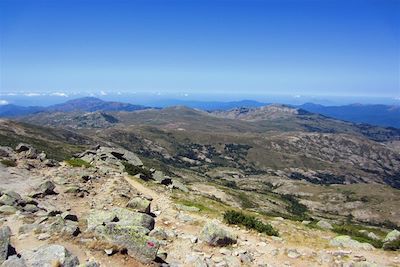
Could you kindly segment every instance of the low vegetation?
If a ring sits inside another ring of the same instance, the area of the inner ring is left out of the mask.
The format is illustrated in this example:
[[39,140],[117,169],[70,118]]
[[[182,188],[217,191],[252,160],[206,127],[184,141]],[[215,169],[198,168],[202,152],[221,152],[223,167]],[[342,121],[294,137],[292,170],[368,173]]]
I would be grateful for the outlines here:
[[388,242],[383,245],[383,249],[386,250],[394,250],[392,251],[400,250],[400,239],[396,239],[398,240],[395,240]]
[[12,160],[1,160],[0,163],[4,165],[5,166],[10,167],[14,167],[16,166],[16,162]]
[[247,215],[241,212],[231,210],[225,212],[223,218],[224,216],[224,221],[229,224],[241,225],[246,227],[248,229],[253,229],[261,233],[264,233],[271,236],[279,236],[279,234],[277,230],[273,228],[270,224],[266,224],[261,221],[255,217],[250,215]]
[[131,164],[126,162],[122,162],[124,166],[124,171],[133,176],[138,174],[142,174],[142,177],[140,177],[144,180],[150,180],[152,176],[152,174],[150,171],[150,170],[137,166]]
[[344,225],[335,225],[333,229],[334,232],[338,233],[338,234],[351,236],[351,238],[360,242],[367,243],[371,244],[372,245],[377,248],[382,248],[383,244],[382,240],[378,240],[368,237],[368,233],[359,231],[364,229],[356,225],[346,224]]
[[87,168],[91,166],[87,161],[77,158],[72,158],[64,161],[66,162],[66,163],[73,167],[83,167]]
[[240,192],[237,196],[240,202],[242,207],[245,209],[255,208],[259,206],[251,200],[247,195],[246,193]]
[[306,206],[302,204],[292,195],[291,195],[286,194],[281,196],[283,200],[284,200],[290,205],[286,208],[289,213],[292,214],[294,220],[304,220],[309,219],[309,215],[308,217],[307,212],[308,211],[307,206]]

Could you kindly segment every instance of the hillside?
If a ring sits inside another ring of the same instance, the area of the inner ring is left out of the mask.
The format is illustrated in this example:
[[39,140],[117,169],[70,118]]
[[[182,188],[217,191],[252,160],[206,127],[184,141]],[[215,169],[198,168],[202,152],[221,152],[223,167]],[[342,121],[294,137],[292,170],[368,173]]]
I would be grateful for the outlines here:
[[110,101],[104,101],[98,98],[92,97],[84,97],[81,98],[70,100],[60,104],[53,105],[46,107],[38,107],[36,106],[24,107],[10,104],[6,105],[0,105],[0,117],[13,117],[30,115],[39,113],[44,112],[48,113],[59,112],[84,112],[107,111],[133,111],[138,110],[147,109],[148,107],[126,103]]
[[368,123],[368,124],[400,128],[400,106],[378,105],[366,105],[358,104],[339,106],[327,106],[319,105],[311,103],[308,103],[298,106],[298,107],[313,113],[318,113],[327,116],[342,120],[349,121],[357,123]]
[[[258,266],[264,264],[303,266],[317,265],[324,266],[366,264],[376,264],[380,266],[394,266],[399,263],[395,245],[399,232],[390,228],[365,226],[357,224],[342,224],[330,218],[314,219],[304,216],[302,222],[265,212],[254,212],[266,205],[275,205],[292,212],[306,211],[295,199],[278,192],[289,189],[282,180],[280,185],[260,193],[255,191],[252,198],[247,197],[248,193],[235,193],[240,189],[203,182],[188,181],[181,177],[170,177],[142,162],[135,154],[121,148],[97,146],[79,154],[78,159],[61,162],[54,161],[28,144],[21,144],[14,149],[10,147],[0,147],[0,180],[2,185],[0,200],[0,239],[2,247],[0,261],[5,266],[108,266],[112,267],[133,266],[169,266],[173,265],[192,266]],[[346,197],[354,204],[358,193],[351,194],[343,188],[337,188],[328,194]],[[398,205],[400,199],[392,192],[380,187],[391,202],[386,205]],[[314,200],[310,191],[308,202],[316,204]],[[247,191],[255,183],[247,183]],[[240,206],[245,212],[235,212]]]

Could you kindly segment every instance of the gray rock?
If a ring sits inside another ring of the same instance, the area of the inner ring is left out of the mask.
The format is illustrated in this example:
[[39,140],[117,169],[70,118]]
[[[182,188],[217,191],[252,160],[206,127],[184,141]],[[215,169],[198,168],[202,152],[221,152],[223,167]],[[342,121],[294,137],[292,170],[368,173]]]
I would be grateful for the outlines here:
[[5,261],[0,265],[2,267],[27,267],[25,263],[24,259],[20,258],[15,255],[11,256]]
[[34,223],[30,224],[25,224],[20,226],[18,230],[18,233],[21,234],[26,234],[32,232],[38,232],[42,230],[42,225]]
[[12,148],[4,146],[0,146],[0,157],[8,157],[13,154],[13,152]]
[[152,174],[152,178],[157,181],[160,182],[164,179],[164,175],[162,171],[156,171]]
[[290,258],[295,259],[301,257],[301,254],[295,249],[289,249],[287,252],[287,256]]
[[181,212],[178,213],[176,218],[181,221],[185,223],[189,222],[193,222],[194,220],[194,218],[188,215]]
[[245,264],[250,265],[253,261],[254,260],[250,254],[246,252],[244,253],[240,253],[239,256],[241,262]]
[[377,235],[372,232],[369,232],[367,236],[372,239],[376,240],[380,240],[380,239]]
[[21,153],[27,158],[33,159],[38,157],[38,152],[35,148],[28,144],[27,144],[22,143],[18,144],[16,148],[15,147],[16,152]]
[[39,234],[37,237],[38,240],[46,240],[50,238],[52,236],[48,233],[41,233],[43,234]]
[[79,186],[75,185],[72,185],[68,187],[67,188],[64,192],[65,193],[79,193],[81,190]]
[[23,211],[31,213],[35,213],[35,212],[39,211],[39,208],[35,205],[32,204],[28,204],[23,207]]
[[400,231],[396,230],[392,230],[394,231],[389,232],[386,236],[383,241],[384,243],[394,241],[400,239]]
[[7,259],[9,251],[10,241],[11,233],[11,229],[7,226],[3,226],[5,227],[0,228],[0,264],[4,262]]
[[356,248],[371,251],[369,250],[374,250],[374,248],[371,244],[367,243],[362,243],[352,239],[351,238],[350,236],[342,235],[343,236],[338,236],[332,239],[329,244],[332,246],[334,246],[346,248]]
[[41,160],[39,161],[44,161],[46,159],[47,155],[42,151],[42,152],[38,154],[37,159]]
[[321,228],[323,229],[332,230],[333,228],[333,226],[328,222],[324,220],[319,220],[321,221],[318,221],[316,225]]
[[168,237],[167,233],[162,229],[158,229],[160,228],[156,229],[153,229],[149,234],[149,236],[153,237],[159,240],[166,240]]
[[225,261],[227,265],[227,266],[232,267],[240,267],[242,266],[241,262],[242,261],[237,258],[233,256],[227,256],[225,257]]
[[49,195],[55,194],[54,190],[55,188],[55,184],[51,181],[48,180],[40,184],[35,190],[35,191],[30,194],[31,197],[36,197],[34,198],[43,197]]
[[127,207],[136,211],[146,213],[150,213],[150,209],[151,201],[148,200],[140,197],[134,197],[127,203]]
[[4,205],[13,206],[17,205],[18,203],[22,201],[22,197],[17,193],[13,191],[5,191],[0,198],[0,205]]
[[14,207],[12,206],[4,205],[0,207],[0,214],[7,215],[15,214],[18,210]]
[[29,267],[49,267],[56,266],[53,264],[57,263],[64,267],[74,267],[79,265],[79,261],[77,257],[72,255],[66,248],[60,245],[45,245],[41,247],[34,251],[29,251],[21,252],[23,258]]
[[44,165],[48,167],[58,167],[60,165],[59,162],[53,159],[45,159],[43,162]]
[[66,220],[65,220],[60,216],[56,216],[53,221],[49,226],[49,231],[50,233],[59,234],[63,234],[71,236],[77,236],[80,232],[80,230],[77,222]]
[[5,205],[12,206],[16,205],[18,201],[15,199],[5,194],[3,194],[0,198],[0,205]]
[[208,243],[209,245],[214,246],[224,246],[236,243],[237,241],[237,236],[233,234],[224,227],[220,225],[218,221],[210,221],[205,224],[200,234],[200,239]]
[[159,243],[155,238],[147,236],[143,231],[144,227],[138,226],[119,225],[115,223],[110,223],[105,226],[103,234],[106,238],[108,240],[114,244],[121,246],[127,249],[127,253],[131,256],[145,264],[152,262],[156,258],[159,247]]
[[133,153],[127,150],[120,148],[100,147],[96,150],[88,150],[79,155],[80,158],[97,166],[110,167],[116,167],[122,170],[124,167],[122,162],[126,162],[133,165],[138,166],[143,166],[142,161]]
[[153,229],[155,223],[154,218],[147,214],[132,211],[127,209],[121,208],[116,207],[109,211],[99,210],[91,210],[87,216],[87,224],[89,230],[94,230],[100,226],[100,227],[107,223],[112,222],[118,222],[119,225],[132,226],[140,226],[145,228],[149,231]]
[[178,189],[182,191],[187,193],[188,191],[189,193],[189,189],[182,183],[176,180],[174,180],[173,179],[172,184],[173,189]]

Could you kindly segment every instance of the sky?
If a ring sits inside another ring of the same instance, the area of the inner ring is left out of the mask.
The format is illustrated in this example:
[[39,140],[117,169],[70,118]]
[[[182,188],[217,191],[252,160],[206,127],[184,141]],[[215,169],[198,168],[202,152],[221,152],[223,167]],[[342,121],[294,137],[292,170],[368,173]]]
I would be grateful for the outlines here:
[[89,92],[101,94],[116,93],[152,93],[163,94],[183,92],[187,94],[258,95],[278,94],[298,96],[307,95],[400,98],[400,1],[396,0],[244,0],[202,0],[160,1],[146,0],[138,1],[72,0],[0,0],[0,93],[4,94],[49,92],[68,95]]

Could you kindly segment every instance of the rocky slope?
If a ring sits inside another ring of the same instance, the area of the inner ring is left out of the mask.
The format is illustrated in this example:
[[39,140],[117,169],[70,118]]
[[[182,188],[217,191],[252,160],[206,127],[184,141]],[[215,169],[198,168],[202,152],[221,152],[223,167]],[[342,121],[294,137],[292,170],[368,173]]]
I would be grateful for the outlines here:
[[[393,266],[400,265],[400,259],[397,253],[374,248],[372,245],[354,240],[347,236],[338,236],[332,232],[332,221],[320,221],[313,227],[307,226],[310,222],[298,222],[276,217],[256,215],[261,221],[271,224],[279,233],[279,237],[269,236],[241,226],[224,224],[220,215],[238,205],[228,198],[224,201],[218,200],[221,196],[216,187],[210,185],[205,194],[195,183],[184,184],[177,176],[168,177],[158,170],[146,168],[141,160],[133,153],[123,149],[98,146],[78,154],[76,159],[65,162],[58,162],[47,158],[45,154],[26,144],[20,144],[16,148],[0,147],[0,179],[2,187],[0,195],[0,266],[190,266]],[[386,244],[400,238],[399,233],[394,230],[387,235],[371,228],[367,234],[376,233],[376,237]],[[123,171],[136,172],[134,177]]]

